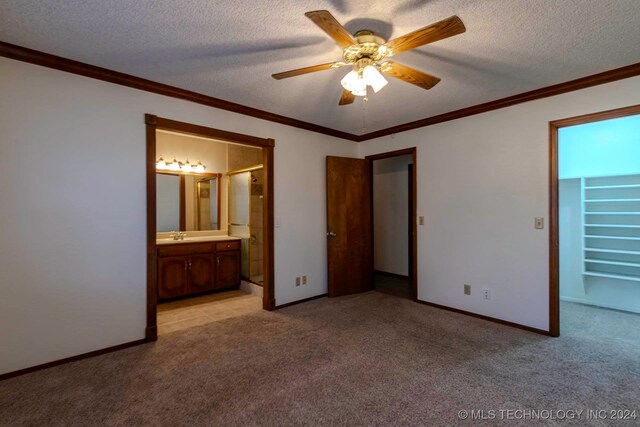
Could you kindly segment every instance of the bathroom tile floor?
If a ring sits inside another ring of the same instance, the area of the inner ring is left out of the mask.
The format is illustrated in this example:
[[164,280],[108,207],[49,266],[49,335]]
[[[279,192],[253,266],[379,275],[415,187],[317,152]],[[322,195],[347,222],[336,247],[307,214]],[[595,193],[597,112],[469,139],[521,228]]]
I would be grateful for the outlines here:
[[229,291],[164,303],[158,305],[157,319],[159,335],[167,334],[172,332],[231,318],[255,312],[262,311],[262,298],[240,290]]

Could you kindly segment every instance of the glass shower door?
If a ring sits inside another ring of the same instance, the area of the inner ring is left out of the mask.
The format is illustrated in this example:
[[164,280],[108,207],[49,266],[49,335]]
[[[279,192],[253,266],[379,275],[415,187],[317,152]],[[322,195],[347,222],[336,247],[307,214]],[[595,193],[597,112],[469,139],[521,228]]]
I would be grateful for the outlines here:
[[242,257],[241,264],[241,277],[261,286],[263,282],[263,172],[262,166],[252,168],[244,172],[230,173],[229,178],[229,235],[241,238]]
[[249,279],[250,275],[249,269],[250,265],[250,240],[251,236],[250,231],[250,190],[249,186],[250,172],[245,172],[234,174],[229,176],[229,223],[228,234],[232,236],[241,238],[241,276]]

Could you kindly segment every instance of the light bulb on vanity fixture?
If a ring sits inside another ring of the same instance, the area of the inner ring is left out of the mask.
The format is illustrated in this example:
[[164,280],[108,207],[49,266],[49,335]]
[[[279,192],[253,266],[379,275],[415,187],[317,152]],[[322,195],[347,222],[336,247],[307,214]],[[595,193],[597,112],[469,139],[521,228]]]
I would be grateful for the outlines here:
[[171,162],[166,162],[162,156],[156,161],[156,170],[167,170],[175,172],[181,171],[187,173],[204,173],[207,167],[201,163],[199,160],[197,164],[192,164],[186,159],[185,163],[179,162],[175,157]]
[[160,157],[156,163],[156,169],[161,170],[165,170],[169,167],[161,155]]
[[187,159],[185,163],[181,166],[181,170],[184,172],[193,172],[193,169],[191,164],[188,159]]
[[167,166],[168,170],[175,171],[179,171],[181,167],[181,163],[176,160],[178,159],[174,158],[172,162],[168,163]]
[[199,160],[197,164],[194,168],[194,172],[200,173],[204,173],[206,168]]

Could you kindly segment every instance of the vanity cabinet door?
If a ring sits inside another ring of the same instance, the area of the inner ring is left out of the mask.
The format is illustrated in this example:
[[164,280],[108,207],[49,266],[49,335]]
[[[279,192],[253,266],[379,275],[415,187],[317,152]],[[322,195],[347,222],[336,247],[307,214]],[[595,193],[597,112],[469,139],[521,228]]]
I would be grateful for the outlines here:
[[158,298],[163,299],[172,298],[181,296],[187,293],[188,289],[188,257],[182,256],[176,256],[174,257],[160,257],[158,260]]
[[198,293],[214,289],[214,254],[201,254],[199,255],[191,255],[189,258],[189,270],[190,274],[189,287],[190,285],[189,293]]
[[216,256],[216,274],[215,289],[223,289],[238,286],[240,283],[240,251],[231,251],[229,252],[218,252]]

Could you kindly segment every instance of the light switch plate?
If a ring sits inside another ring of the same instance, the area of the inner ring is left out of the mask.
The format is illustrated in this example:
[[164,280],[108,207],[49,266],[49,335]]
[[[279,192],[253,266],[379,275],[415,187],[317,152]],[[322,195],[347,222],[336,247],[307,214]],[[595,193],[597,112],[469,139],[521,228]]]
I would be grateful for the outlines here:
[[424,225],[424,216],[419,216],[419,225]]
[[534,223],[535,229],[544,229],[544,219],[541,217],[536,217]]

